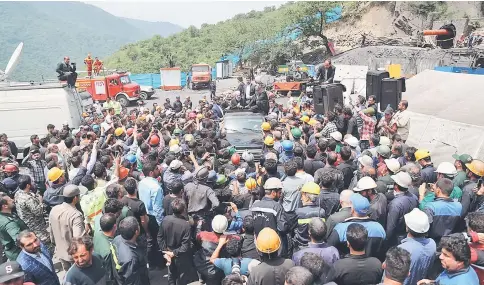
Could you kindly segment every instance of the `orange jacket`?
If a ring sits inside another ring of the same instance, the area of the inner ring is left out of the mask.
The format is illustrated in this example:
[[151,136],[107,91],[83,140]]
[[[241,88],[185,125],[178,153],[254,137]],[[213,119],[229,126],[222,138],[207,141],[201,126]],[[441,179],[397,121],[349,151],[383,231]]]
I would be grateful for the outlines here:
[[94,60],[91,58],[87,58],[89,57],[85,58],[84,62],[88,67],[92,67]]

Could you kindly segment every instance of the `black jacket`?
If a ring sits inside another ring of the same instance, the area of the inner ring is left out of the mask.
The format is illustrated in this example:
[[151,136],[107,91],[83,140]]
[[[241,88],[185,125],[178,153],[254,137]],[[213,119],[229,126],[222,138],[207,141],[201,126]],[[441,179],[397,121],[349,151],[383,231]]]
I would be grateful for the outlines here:
[[140,247],[122,238],[122,236],[117,236],[112,243],[114,250],[113,262],[117,269],[114,275],[118,284],[129,285],[150,285],[149,274],[147,267],[147,258],[146,249]]
[[62,62],[57,65],[56,71],[59,75],[60,76],[64,75],[67,72],[75,72],[76,70],[76,65],[71,65],[73,64],[68,65],[64,62]]
[[173,104],[173,107],[175,111],[176,113],[177,111],[177,113],[182,111],[183,107],[183,106],[182,102],[177,100],[177,102],[176,100]]
[[388,214],[386,228],[386,233],[388,242],[393,246],[399,244],[402,239],[406,237],[406,227],[404,219],[404,215],[408,213],[418,206],[418,198],[414,195],[408,192],[406,192],[400,195],[396,195],[394,199],[388,204]]
[[174,215],[170,215],[165,217],[158,233],[158,237],[157,238],[159,246],[162,251],[172,251],[176,257],[181,254],[190,253],[190,247],[191,241],[190,236],[190,226],[187,220],[186,221],[183,217],[179,217]]
[[328,69],[326,75],[326,68],[323,66],[325,65],[321,65],[318,70],[316,76],[317,80],[318,78],[320,82],[324,82],[333,83],[333,81],[335,73],[335,67],[331,65]]

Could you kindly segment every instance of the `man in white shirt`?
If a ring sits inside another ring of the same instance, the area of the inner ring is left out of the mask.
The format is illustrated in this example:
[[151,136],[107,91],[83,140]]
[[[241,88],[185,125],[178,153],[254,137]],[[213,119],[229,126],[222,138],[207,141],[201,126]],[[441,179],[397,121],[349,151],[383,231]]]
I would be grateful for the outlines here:
[[407,112],[408,105],[408,101],[404,100],[402,100],[398,105],[398,111],[394,114],[390,123],[390,125],[396,124],[397,126],[397,132],[401,137],[404,144],[407,141],[409,133],[410,125],[410,115],[408,111]]

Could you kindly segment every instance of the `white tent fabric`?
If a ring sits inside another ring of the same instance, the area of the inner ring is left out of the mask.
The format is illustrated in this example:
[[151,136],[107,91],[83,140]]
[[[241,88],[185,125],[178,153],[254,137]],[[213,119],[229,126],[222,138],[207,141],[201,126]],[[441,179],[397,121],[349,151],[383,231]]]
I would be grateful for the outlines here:
[[410,134],[407,144],[420,148],[428,149],[435,164],[445,161],[453,161],[451,155],[455,153],[461,154],[465,153],[484,161],[484,76],[467,74],[443,72],[431,70],[426,70],[407,80],[406,85],[407,89],[402,98],[409,102],[409,110],[411,114]]

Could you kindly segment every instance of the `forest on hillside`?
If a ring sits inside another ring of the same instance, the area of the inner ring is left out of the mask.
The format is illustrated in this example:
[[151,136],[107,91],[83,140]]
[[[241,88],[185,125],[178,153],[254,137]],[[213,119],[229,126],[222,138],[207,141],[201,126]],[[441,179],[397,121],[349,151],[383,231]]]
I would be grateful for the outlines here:
[[[327,40],[324,35],[324,23],[327,19],[326,14],[334,8],[342,4],[339,2],[321,1],[319,2],[289,2],[278,8],[273,6],[267,7],[262,11],[252,11],[248,13],[236,15],[231,19],[214,24],[203,24],[200,29],[192,26],[177,34],[164,38],[158,36],[132,44],[125,45],[108,59],[107,64],[110,68],[126,69],[134,73],[147,73],[158,72],[160,67],[179,66],[186,71],[192,63],[207,63],[213,65],[224,54],[233,54],[247,61],[249,56],[257,62],[278,63],[284,62],[288,58],[296,58],[301,52],[299,41],[295,41],[296,35],[303,35],[305,39],[313,38],[310,44],[325,45]],[[348,2],[344,5],[354,5],[356,2]]]

